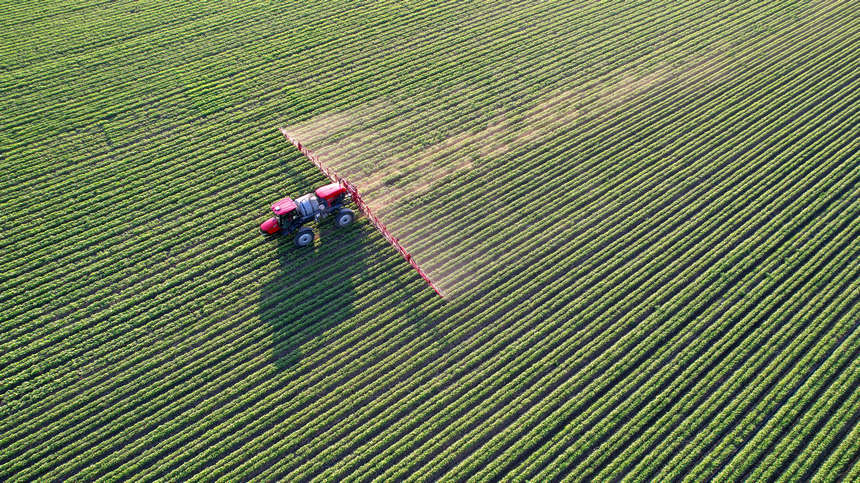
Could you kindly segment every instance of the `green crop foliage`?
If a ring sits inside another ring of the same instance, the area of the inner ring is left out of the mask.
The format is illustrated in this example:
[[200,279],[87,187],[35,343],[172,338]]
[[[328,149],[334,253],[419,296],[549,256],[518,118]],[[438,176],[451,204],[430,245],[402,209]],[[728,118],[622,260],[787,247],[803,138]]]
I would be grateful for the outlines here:
[[[2,3],[0,17],[0,480],[78,480],[421,480],[854,481],[860,474],[860,83],[860,19],[850,2],[771,1],[373,2],[70,1]],[[298,251],[289,238],[264,240],[257,229],[273,199],[304,194],[328,180],[277,131],[282,126],[359,188],[387,226],[450,297],[439,299],[365,218],[342,230],[323,220],[313,246]]]

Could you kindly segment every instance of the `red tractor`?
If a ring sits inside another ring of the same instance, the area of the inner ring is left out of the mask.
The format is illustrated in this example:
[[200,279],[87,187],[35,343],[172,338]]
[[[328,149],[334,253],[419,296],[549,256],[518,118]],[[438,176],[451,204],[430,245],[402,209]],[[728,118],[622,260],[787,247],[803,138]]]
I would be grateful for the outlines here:
[[334,183],[317,188],[314,193],[309,193],[294,200],[288,197],[282,199],[272,204],[271,208],[275,216],[267,220],[259,226],[264,235],[287,234],[295,232],[294,242],[296,246],[302,247],[310,245],[314,238],[314,231],[309,227],[303,225],[308,222],[316,221],[333,213],[335,225],[339,227],[347,226],[354,221],[355,215],[353,211],[345,207],[350,198],[349,192],[339,183]]

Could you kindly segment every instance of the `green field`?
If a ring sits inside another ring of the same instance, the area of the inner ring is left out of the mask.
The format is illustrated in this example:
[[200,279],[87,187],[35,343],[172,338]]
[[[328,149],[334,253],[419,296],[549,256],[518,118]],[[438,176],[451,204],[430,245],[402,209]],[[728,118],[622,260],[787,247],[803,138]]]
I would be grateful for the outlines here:
[[[860,13],[850,1],[723,2],[714,0],[601,2],[329,2],[98,0],[4,1],[0,11],[0,480],[371,480],[771,480],[860,481]],[[448,296],[440,299],[365,218],[342,230],[322,221],[312,248],[297,250],[289,238],[263,240],[258,229],[274,199],[306,193],[328,180],[277,131],[283,125],[355,184]]]

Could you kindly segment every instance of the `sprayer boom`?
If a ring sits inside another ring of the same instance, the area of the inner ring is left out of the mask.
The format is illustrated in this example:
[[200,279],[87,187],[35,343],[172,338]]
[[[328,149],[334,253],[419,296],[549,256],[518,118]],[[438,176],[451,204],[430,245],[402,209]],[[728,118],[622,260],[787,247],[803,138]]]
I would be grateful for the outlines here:
[[322,163],[316,155],[300,142],[289,134],[284,128],[279,128],[281,132],[286,138],[291,143],[328,177],[334,182],[338,183],[345,188],[352,198],[358,208],[383,235],[388,242],[395,248],[418,273],[421,277],[440,297],[444,296],[429,277],[421,268],[413,258],[412,256],[403,246],[388,230],[384,224],[372,211],[362,198],[356,186]]

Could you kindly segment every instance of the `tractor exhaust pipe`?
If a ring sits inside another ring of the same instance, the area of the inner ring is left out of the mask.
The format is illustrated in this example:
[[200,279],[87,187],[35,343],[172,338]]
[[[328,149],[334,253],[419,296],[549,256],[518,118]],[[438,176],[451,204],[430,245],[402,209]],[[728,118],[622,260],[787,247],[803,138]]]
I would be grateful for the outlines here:
[[335,182],[339,182],[348,192],[359,209],[383,235],[386,239],[406,260],[418,273],[421,277],[440,297],[444,298],[443,294],[407,251],[400,243],[397,238],[392,235],[385,226],[383,222],[374,214],[362,198],[356,186],[351,183],[323,164],[316,155],[289,134],[282,126],[279,130],[291,144],[292,144],[330,179]]

